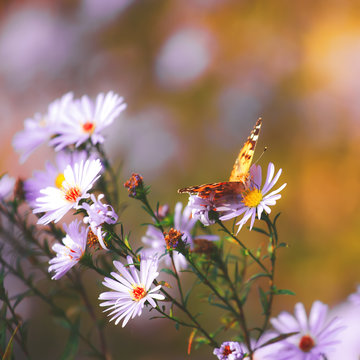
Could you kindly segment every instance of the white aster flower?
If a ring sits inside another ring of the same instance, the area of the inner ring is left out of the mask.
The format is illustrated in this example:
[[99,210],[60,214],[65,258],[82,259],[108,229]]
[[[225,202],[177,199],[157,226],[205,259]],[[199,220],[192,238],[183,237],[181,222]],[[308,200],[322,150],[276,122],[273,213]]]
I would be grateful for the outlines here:
[[281,168],[274,177],[275,168],[273,163],[269,163],[267,175],[264,186],[261,189],[262,181],[262,174],[261,167],[257,165],[253,165],[250,170],[251,185],[241,194],[241,200],[239,201],[231,202],[222,206],[218,206],[216,210],[221,213],[220,220],[227,220],[242,215],[244,217],[236,224],[239,225],[238,232],[239,232],[243,225],[250,219],[250,231],[254,224],[256,216],[260,219],[263,211],[270,215],[271,210],[270,206],[275,205],[277,200],[281,198],[280,192],[286,185],[286,183],[281,186],[277,189],[269,193],[269,192],[274,186],[278,180],[282,172]]
[[60,182],[63,181],[64,171],[68,165],[72,166],[76,163],[80,163],[82,161],[86,161],[89,157],[86,151],[64,152],[66,151],[57,153],[55,164],[50,163],[52,162],[47,162],[45,166],[45,170],[41,171],[34,171],[33,177],[29,179],[24,181],[24,191],[26,200],[32,208],[36,207],[36,199],[41,196],[41,190],[49,186],[54,186],[58,187],[61,186]]
[[50,265],[48,271],[50,272],[54,271],[55,275],[51,278],[54,280],[58,280],[73,267],[73,266],[77,264],[85,252],[87,239],[87,232],[88,230],[84,227],[80,226],[81,221],[75,219],[68,227],[65,223],[63,226],[67,234],[62,241],[64,245],[58,244],[53,245],[52,249],[57,253],[56,257],[50,260],[49,263]]
[[102,225],[105,223],[111,224],[115,224],[118,218],[118,217],[111,205],[103,204],[100,200],[104,198],[104,194],[99,194],[97,200],[94,194],[91,194],[91,199],[94,203],[90,205],[84,202],[81,207],[87,211],[88,215],[83,218],[84,223],[89,224],[93,233],[97,236],[99,242],[103,249],[107,249],[107,248],[103,240],[104,232],[102,229]]
[[16,181],[16,179],[12,177],[11,178],[8,174],[4,174],[0,179],[0,200],[4,200],[8,198],[11,194],[13,192]]
[[32,211],[35,213],[46,213],[38,220],[38,224],[47,224],[52,221],[58,222],[71,208],[78,208],[79,201],[90,196],[87,192],[91,189],[95,181],[99,178],[99,174],[102,168],[101,162],[98,158],[97,160],[89,160],[74,164],[74,166],[68,165],[64,171],[63,176],[58,177],[56,186],[49,186],[39,192],[43,195],[36,199],[36,208]]
[[79,146],[90,138],[92,144],[102,143],[104,139],[101,133],[105,127],[109,126],[120,113],[126,108],[126,104],[123,102],[123,98],[110,91],[107,94],[101,93],[97,96],[95,103],[86,95],[81,98],[74,101],[72,106],[63,118],[62,122],[58,125],[56,130],[57,136],[50,141],[50,144],[54,146],[56,151],[60,150],[67,146],[72,145]]
[[112,290],[112,291],[101,293],[98,300],[105,300],[99,306],[108,307],[105,311],[110,311],[109,316],[111,316],[110,321],[115,320],[115,326],[123,319],[122,327],[124,327],[131,318],[141,315],[144,305],[147,301],[151,306],[156,307],[156,300],[165,300],[164,296],[156,292],[161,288],[161,284],[151,289],[153,282],[159,274],[157,271],[158,263],[157,258],[146,258],[142,257],[140,263],[140,271],[136,269],[131,256],[127,256],[128,268],[118,261],[112,262],[118,271],[110,274],[115,279],[105,277],[103,285]]
[[43,115],[36,113],[33,118],[29,118],[24,121],[24,130],[16,134],[13,139],[13,146],[17,152],[21,153],[20,162],[23,163],[32,152],[41,145],[49,140],[55,134],[56,124],[61,121],[63,116],[71,105],[73,100],[73,93],[67,93],[60,98],[49,104],[47,113]]

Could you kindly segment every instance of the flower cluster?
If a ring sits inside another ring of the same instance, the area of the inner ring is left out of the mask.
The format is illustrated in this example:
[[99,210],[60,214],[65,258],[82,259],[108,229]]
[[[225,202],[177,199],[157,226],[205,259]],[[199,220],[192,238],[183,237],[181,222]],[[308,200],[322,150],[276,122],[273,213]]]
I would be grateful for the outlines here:
[[246,222],[250,219],[250,231],[254,224],[256,216],[260,219],[263,212],[270,214],[271,210],[270,206],[275,205],[277,200],[281,199],[280,191],[286,186],[286,182],[277,189],[270,192],[279,179],[282,171],[281,168],[274,177],[275,168],[273,163],[269,163],[267,174],[264,184],[262,188],[262,171],[260,165],[253,165],[250,169],[250,181],[247,182],[244,190],[239,194],[222,196],[216,199],[213,193],[208,197],[204,198],[197,195],[190,195],[188,206],[191,209],[193,218],[199,220],[205,225],[213,224],[215,221],[210,215],[210,211],[216,211],[219,215],[219,220],[225,221],[242,215],[241,220],[236,223],[239,231]]
[[[126,107],[123,98],[112,92],[99,94],[93,102],[86,94],[77,100],[70,92],[49,105],[45,115],[36,114],[33,118],[25,120],[25,129],[14,137],[13,143],[23,162],[40,145],[46,142],[56,151],[55,163],[47,162],[44,170],[33,171],[33,178],[23,181],[24,196],[17,196],[14,191],[15,180],[5,175],[0,178],[0,211],[6,214],[7,206],[13,213],[24,198],[37,216],[37,226],[62,241],[51,245],[55,256],[48,261],[51,279],[58,280],[66,275],[70,281],[80,281],[80,264],[104,276],[103,285],[107,290],[99,294],[100,305],[116,325],[122,322],[122,328],[132,319],[141,315],[145,307],[160,313],[162,317],[193,329],[189,343],[189,350],[194,337],[199,344],[207,342],[214,347],[213,354],[220,360],[327,360],[340,344],[340,335],[346,328],[338,316],[328,315],[328,307],[319,301],[315,301],[308,317],[303,304],[297,302],[294,315],[282,311],[277,318],[270,318],[274,295],[288,294],[290,290],[280,290],[274,285],[275,253],[280,247],[275,222],[268,217],[287,183],[275,188],[283,170],[275,171],[274,163],[269,163],[264,182],[261,166],[254,165],[234,181],[181,189],[179,192],[192,192],[187,207],[178,201],[172,213],[167,205],[159,206],[154,210],[148,197],[149,189],[139,174],[134,173],[124,185],[128,190],[129,197],[138,199],[152,220],[141,240],[146,247],[134,249],[129,235],[125,235],[122,222],[120,234],[116,232],[120,225],[115,209],[121,209],[114,172],[101,145],[104,141],[102,131],[114,121]],[[216,338],[218,331],[207,331],[201,323],[200,314],[193,314],[188,301],[198,283],[209,291],[205,296],[209,304],[226,311],[224,329],[241,329],[234,341],[225,341],[218,347]],[[251,231],[257,218],[265,221],[269,231],[257,228],[258,232],[268,237],[269,246],[254,252],[221,223],[237,217],[238,232],[248,222]],[[263,327],[249,327],[244,306],[256,280],[264,277],[271,279],[266,290],[258,289],[265,319]],[[214,243],[221,238],[201,226],[198,221],[207,226],[218,223],[223,231],[241,247],[241,253],[230,254],[224,241]],[[261,124],[259,119],[246,143],[250,150],[238,158],[233,171],[241,167],[238,162],[247,157],[251,160]],[[180,274],[188,266],[197,279],[194,286],[185,293]],[[357,312],[360,302],[360,286],[357,292],[349,297],[349,302]],[[164,275],[175,281],[171,284],[158,280],[160,263],[173,269],[162,269]],[[163,287],[171,288],[174,283],[178,288],[180,301]],[[71,218],[69,225],[63,224],[64,232],[55,225],[66,216]],[[261,266],[261,273],[251,273],[246,270],[249,265]],[[48,247],[30,239],[43,250],[42,254],[48,254]],[[158,302],[166,299],[170,306],[159,306]],[[17,220],[17,216],[11,213],[5,220]],[[26,230],[27,220],[17,227]],[[257,339],[252,338],[254,329],[259,331]],[[14,193],[13,201],[5,201]],[[174,314],[174,310],[181,312],[185,316]],[[200,228],[205,234],[197,235]],[[113,265],[117,271],[109,272]],[[110,178],[114,183],[108,188]],[[119,255],[123,261],[115,260]]]
[[[192,249],[194,244],[194,240],[199,238],[210,241],[215,241],[219,239],[219,237],[215,235],[205,235],[197,236],[193,239],[191,233],[197,220],[191,216],[191,208],[188,206],[183,209],[183,204],[179,202],[175,205],[174,216],[174,224],[172,233],[181,234],[181,241]],[[154,226],[150,225],[147,229],[145,236],[142,237],[142,242],[150,247],[145,249],[142,252],[149,254],[156,254],[160,257],[165,260],[165,264],[170,267],[172,263],[171,259],[167,250],[167,243],[163,233],[161,230]],[[172,256],[176,268],[179,270],[183,269],[187,267],[187,262],[184,255],[174,250]],[[177,241],[179,241],[179,237],[177,237]]]
[[[283,311],[277,318],[270,319],[274,329],[263,334],[257,342],[252,341],[251,345],[256,359],[277,360],[320,360],[329,358],[329,356],[340,342],[339,336],[344,331],[345,327],[338,317],[328,318],[328,307],[319,301],[315,301],[312,306],[308,319],[303,304],[299,303],[295,305],[295,316]],[[246,355],[249,351],[244,343],[224,342],[221,347],[214,350],[214,354],[221,360],[248,359]],[[270,340],[275,338],[280,335],[286,335],[290,335],[282,340],[274,343]]]
[[[92,191],[96,189],[96,183],[103,173],[103,163],[107,161],[97,145],[105,142],[101,131],[111,124],[126,107],[122,98],[112,92],[99,94],[94,102],[86,95],[79,99],[74,99],[73,94],[69,93],[50,104],[45,115],[36,114],[33,119],[25,120],[25,129],[14,137],[13,145],[21,154],[21,161],[25,161],[32,151],[45,142],[52,146],[57,153],[55,163],[47,162],[44,171],[35,170],[32,178],[25,181],[23,187],[26,201],[33,209],[33,214],[40,214],[37,223],[44,226],[52,222],[57,223],[72,209],[76,210],[77,215],[83,214],[82,220],[74,219],[69,225],[63,224],[65,235],[62,240],[62,244],[56,243],[51,247],[57,256],[49,261],[48,271],[52,273],[52,280],[58,280],[83,259],[85,265],[88,260],[84,259],[87,243],[91,244],[98,243],[103,249],[107,249],[105,240],[106,230],[105,224],[115,225],[119,217],[112,206],[103,202],[105,195],[101,193],[96,196]],[[110,273],[115,280],[105,277],[103,284],[114,291],[100,293],[99,300],[106,300],[99,305],[108,307],[116,324],[124,317],[123,326],[132,318],[141,314],[143,307],[147,303],[156,308],[156,300],[164,300],[164,296],[158,293],[161,286],[151,287],[157,275],[158,258],[142,254],[139,273],[131,257],[127,256],[128,265],[123,265],[118,261],[114,261],[114,266],[121,273]],[[14,186],[15,180],[4,175],[0,181],[0,199],[8,197]],[[132,179],[126,183],[131,196],[136,196],[136,191],[143,188],[142,177],[134,173]]]
[[21,132],[15,135],[13,142],[13,146],[21,155],[21,161],[24,162],[32,152],[42,144],[47,142],[54,147],[56,151],[72,146],[77,148],[88,140],[94,145],[104,142],[104,138],[101,133],[105,127],[109,126],[119,115],[126,107],[122,97],[110,91],[106,94],[100,93],[94,102],[86,95],[79,99],[74,99],[73,93],[68,93],[51,103],[48,107],[47,113],[43,115],[36,113],[34,117],[25,120],[25,129]]

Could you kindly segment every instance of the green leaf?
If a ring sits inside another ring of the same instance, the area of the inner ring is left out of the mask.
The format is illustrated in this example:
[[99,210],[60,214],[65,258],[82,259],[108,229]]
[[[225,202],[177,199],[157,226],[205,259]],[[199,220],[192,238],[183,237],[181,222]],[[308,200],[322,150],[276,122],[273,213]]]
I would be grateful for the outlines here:
[[293,291],[286,289],[275,289],[277,288],[273,289],[273,293],[276,295],[294,295],[292,296],[296,295]]
[[276,222],[281,214],[280,211],[274,218],[273,224],[274,228],[276,226]]
[[260,299],[260,301],[263,309],[263,313],[266,314],[268,310],[269,305],[268,303],[267,294],[263,291],[261,287],[258,288]]
[[13,348],[13,340],[17,331],[18,331],[20,325],[19,323],[13,332],[11,338],[10,338],[6,348],[5,351],[4,356],[3,354],[2,360],[6,360],[10,359],[12,354]]
[[[1,353],[3,353],[5,352],[6,344],[6,321],[0,321],[0,347]],[[5,302],[4,302],[0,311],[0,319],[6,319],[7,306],[6,306]]]
[[276,246],[278,247],[276,248],[284,247],[288,247],[288,244],[284,242],[282,242]]
[[20,294],[19,294],[12,298],[15,298],[16,300],[13,305],[14,310],[17,306],[24,298],[29,297],[33,295],[33,291],[30,289],[26,291]]
[[159,271],[162,272],[163,272],[168,274],[171,275],[176,278],[176,276],[174,272],[170,269],[166,268],[164,268]]
[[69,338],[64,351],[61,357],[61,360],[68,360],[75,359],[75,355],[76,355],[78,351],[79,341],[79,336],[78,336],[80,325],[80,318],[78,318],[73,325],[72,324],[70,335],[69,333]]
[[267,236],[268,237],[270,236],[266,231],[262,229],[257,227],[253,227],[252,230],[258,232]]
[[251,289],[251,285],[250,283],[246,283],[244,286],[243,291],[242,289],[240,300],[242,304],[245,304],[247,300],[247,298]]
[[266,346],[283,340],[291,336],[298,334],[300,332],[291,332],[289,333],[285,333],[275,337],[269,340],[257,348],[258,349]]
[[247,282],[251,282],[257,279],[258,278],[264,277],[268,277],[271,278],[271,275],[267,273],[258,273],[256,274],[251,276],[247,281]]
[[225,305],[218,303],[217,303],[213,300],[213,296],[211,293],[208,297],[208,302],[210,305],[218,307],[227,311],[231,311],[231,309]]

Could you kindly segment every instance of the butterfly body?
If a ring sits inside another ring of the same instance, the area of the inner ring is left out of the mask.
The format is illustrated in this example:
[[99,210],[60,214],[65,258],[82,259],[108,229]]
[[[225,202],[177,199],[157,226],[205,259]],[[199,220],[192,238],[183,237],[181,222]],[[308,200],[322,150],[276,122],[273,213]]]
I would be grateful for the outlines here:
[[262,123],[262,119],[259,118],[246,141],[240,151],[236,159],[230,176],[229,181],[205,184],[183,188],[178,190],[178,193],[188,193],[192,195],[197,195],[203,198],[209,198],[216,199],[225,196],[241,194],[249,185],[250,177],[249,172]]

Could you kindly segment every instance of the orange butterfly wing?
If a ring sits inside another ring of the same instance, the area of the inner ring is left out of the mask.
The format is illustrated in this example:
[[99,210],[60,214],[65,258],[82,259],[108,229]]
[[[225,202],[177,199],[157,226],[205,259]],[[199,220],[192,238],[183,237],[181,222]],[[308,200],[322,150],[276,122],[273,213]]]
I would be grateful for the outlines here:
[[240,151],[237,157],[232,170],[229,180],[231,182],[238,181],[245,182],[247,179],[252,161],[256,145],[259,135],[263,119],[259,118],[256,123],[247,140]]
[[214,200],[223,196],[238,194],[245,190],[245,185],[249,175],[249,171],[262,124],[262,120],[260,117],[256,123],[247,140],[240,151],[238,156],[235,162],[230,176],[229,181],[199,185],[183,188],[178,190],[178,193],[183,193],[196,194],[203,198],[208,198],[212,195]]

